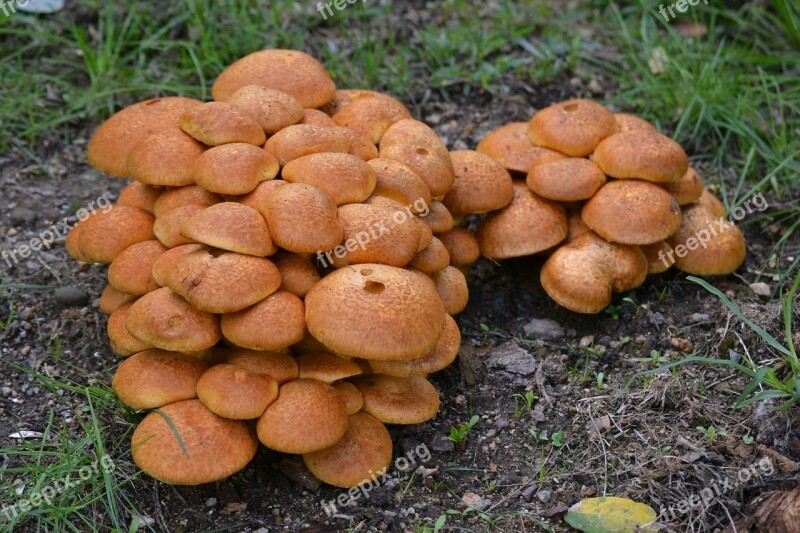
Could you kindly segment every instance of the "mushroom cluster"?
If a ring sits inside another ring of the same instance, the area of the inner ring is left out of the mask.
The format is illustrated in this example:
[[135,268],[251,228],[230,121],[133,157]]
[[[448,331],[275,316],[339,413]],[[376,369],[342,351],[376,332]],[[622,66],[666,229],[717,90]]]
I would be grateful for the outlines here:
[[476,150],[495,159],[514,176],[513,199],[506,207],[492,212],[480,221],[475,233],[482,255],[493,260],[539,254],[547,257],[539,275],[544,289],[555,302],[577,313],[599,313],[612,302],[612,293],[631,290],[643,283],[647,275],[664,272],[674,265],[680,270],[697,275],[719,275],[734,272],[745,260],[745,243],[741,231],[727,219],[724,205],[705,187],[701,176],[692,168],[682,147],[643,119],[627,114],[615,114],[591,100],[573,99],[539,110],[528,123],[514,122],[493,130],[481,140]]
[[323,482],[353,488],[384,470],[392,459],[392,441],[384,424],[417,424],[436,416],[439,394],[426,377],[453,363],[462,339],[453,316],[467,306],[466,269],[480,256],[477,241],[468,231],[454,227],[454,217],[500,209],[512,199],[512,181],[506,170],[492,159],[473,151],[450,153],[431,128],[413,118],[402,102],[368,90],[338,90],[321,64],[303,52],[269,49],[245,57],[224,69],[212,87],[213,103],[175,96],[144,101],[119,111],[99,127],[88,145],[88,160],[95,168],[113,176],[132,179],[108,212],[98,212],[73,228],[65,246],[78,261],[111,264],[100,306],[109,315],[108,334],[113,351],[124,359],[114,375],[112,386],[122,402],[136,410],[150,410],[132,436],[132,456],[139,467],[153,477],[175,484],[205,484],[233,474],[251,461],[260,443],[277,452],[302,455],[309,470]]

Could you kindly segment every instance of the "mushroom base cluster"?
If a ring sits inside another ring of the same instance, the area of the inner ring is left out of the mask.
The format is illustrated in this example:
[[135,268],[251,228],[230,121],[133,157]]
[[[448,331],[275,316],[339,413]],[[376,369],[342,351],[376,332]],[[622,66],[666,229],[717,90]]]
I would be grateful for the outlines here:
[[599,313],[611,303],[613,293],[628,291],[642,284],[648,274],[662,273],[673,266],[694,275],[719,275],[732,273],[744,262],[746,250],[742,232],[725,217],[725,207],[706,187],[679,144],[658,132],[649,122],[629,114],[615,114],[591,100],[573,99],[539,110],[530,121],[509,123],[489,133],[480,142],[476,150],[499,161],[515,177],[512,202],[482,218],[475,233],[482,255],[495,260],[537,254],[547,257],[539,275],[544,290],[560,305],[578,313]]
[[260,444],[279,452],[302,455],[310,471],[324,482],[341,487],[354,487],[382,472],[392,461],[392,441],[384,424],[417,424],[436,416],[440,396],[426,377],[453,363],[462,339],[452,315],[466,308],[468,294],[465,273],[480,253],[473,235],[454,225],[454,216],[499,209],[511,198],[511,178],[496,161],[472,151],[461,155],[483,165],[465,172],[501,179],[501,201],[492,182],[489,197],[465,197],[454,188],[457,174],[451,155],[434,132],[392,97],[366,90],[338,90],[322,65],[304,53],[287,50],[266,50],[246,56],[223,71],[212,88],[213,103],[171,96],[137,103],[111,116],[94,134],[88,148],[88,161],[101,172],[131,180],[110,210],[96,213],[73,228],[65,245],[78,261],[110,264],[100,306],[108,317],[108,336],[114,352],[124,358],[113,377],[113,387],[122,402],[136,410],[150,410],[133,433],[131,445],[134,462],[151,476],[173,484],[201,484],[223,479],[250,463]]

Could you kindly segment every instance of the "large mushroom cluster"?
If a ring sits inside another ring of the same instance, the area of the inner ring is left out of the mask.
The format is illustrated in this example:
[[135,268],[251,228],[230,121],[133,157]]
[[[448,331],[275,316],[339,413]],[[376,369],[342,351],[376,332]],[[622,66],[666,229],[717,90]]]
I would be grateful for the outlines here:
[[[250,463],[260,443],[277,452],[301,455],[312,473],[327,484],[354,487],[385,469],[392,459],[392,441],[384,424],[418,424],[435,416],[439,406],[438,392],[426,377],[454,362],[460,343],[460,330],[451,316],[466,308],[468,293],[464,272],[480,255],[473,235],[455,226],[453,217],[499,209],[512,199],[511,178],[500,164],[476,152],[450,153],[431,128],[413,118],[405,105],[388,96],[367,90],[338,90],[321,64],[303,52],[269,49],[242,58],[222,72],[212,88],[213,103],[175,96],[145,101],[121,110],[100,126],[88,145],[88,161],[104,174],[131,179],[114,206],[79,223],[68,235],[66,248],[77,261],[111,264],[100,306],[109,315],[108,334],[113,351],[124,358],[113,377],[113,387],[122,402],[136,410],[150,410],[132,435],[132,457],[140,468],[154,477],[175,484],[201,484],[227,477]],[[488,175],[487,190],[454,188],[457,175],[477,184]],[[499,174],[504,187],[495,187],[492,173]]]
[[734,272],[745,259],[745,244],[741,231],[725,218],[725,206],[707,189],[679,144],[658,132],[654,126],[641,118],[626,114],[615,114],[591,100],[573,99],[539,110],[530,121],[509,123],[487,134],[476,149],[500,162],[515,178],[511,203],[481,219],[475,234],[482,254],[492,260],[539,254],[547,256],[540,275],[543,288],[558,304],[578,313],[598,313],[612,302],[612,293],[628,291],[642,284],[648,274],[662,273],[674,265],[682,271],[698,275],[719,275]]

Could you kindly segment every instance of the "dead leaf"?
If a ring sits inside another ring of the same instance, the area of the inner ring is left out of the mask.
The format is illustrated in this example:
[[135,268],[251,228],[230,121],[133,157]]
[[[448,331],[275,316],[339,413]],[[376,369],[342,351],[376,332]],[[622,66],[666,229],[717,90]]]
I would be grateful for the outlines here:
[[609,496],[605,497],[584,499],[571,507],[564,518],[567,523],[577,529],[586,533],[625,533],[635,531],[646,533],[656,532],[657,528],[652,525],[657,519],[657,514],[652,508],[644,504],[625,498]]
[[609,430],[611,426],[611,421],[609,415],[605,415],[591,420],[585,425],[589,433],[603,433]]

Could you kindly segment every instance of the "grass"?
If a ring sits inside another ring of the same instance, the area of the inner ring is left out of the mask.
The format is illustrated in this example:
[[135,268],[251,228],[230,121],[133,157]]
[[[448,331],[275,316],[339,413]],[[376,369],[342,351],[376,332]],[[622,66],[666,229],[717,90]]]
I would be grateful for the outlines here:
[[[586,0],[569,9],[535,0],[478,2],[447,0],[433,3],[355,4],[324,21],[315,10],[317,3],[286,0],[180,0],[170,3],[85,0],[68,12],[42,17],[20,13],[0,20],[0,147],[25,163],[39,165],[60,148],[88,135],[99,122],[124,105],[157,95],[180,94],[208,100],[213,79],[227,64],[252,51],[268,47],[299,48],[320,57],[341,87],[366,87],[393,93],[415,108],[435,94],[458,103],[484,101],[487,94],[542,98],[537,89],[545,89],[554,98],[576,94],[592,96],[585,87],[591,79],[603,79],[608,90],[605,102],[616,109],[637,113],[657,124],[684,145],[730,208],[744,204],[752,195],[763,191],[773,204],[767,212],[750,217],[745,223],[783,227],[763,273],[784,282],[796,272],[800,258],[795,231],[800,227],[800,162],[800,7],[791,0],[700,5],[673,21],[665,23],[649,1]],[[51,410],[42,437],[0,450],[10,463],[0,476],[0,489],[9,503],[37,494],[61,480],[79,481],[82,469],[110,456],[116,468],[91,470],[93,476],[20,515],[11,525],[52,531],[136,530],[137,504],[129,486],[135,476],[126,445],[133,415],[115,400],[104,376],[82,376],[88,386],[54,379],[30,369],[20,369],[49,391],[67,391],[60,399],[76,412],[77,427],[63,425]],[[800,397],[797,359],[787,318],[785,343],[763,337],[775,356],[766,364],[748,360],[737,369],[752,379],[738,405],[773,396],[789,405]],[[680,34],[680,22],[701,22],[709,32],[705,38],[689,38]],[[519,416],[536,401],[531,392],[517,407]],[[0,329],[6,329],[15,318],[12,304]],[[798,288],[796,282],[783,301],[787,310]],[[452,437],[462,442],[469,430],[461,425]],[[649,361],[656,367],[667,361],[655,351]],[[661,57],[661,68],[653,68],[652,57]],[[691,358],[666,365],[670,367],[703,358]],[[733,313],[734,304],[717,294]]]

